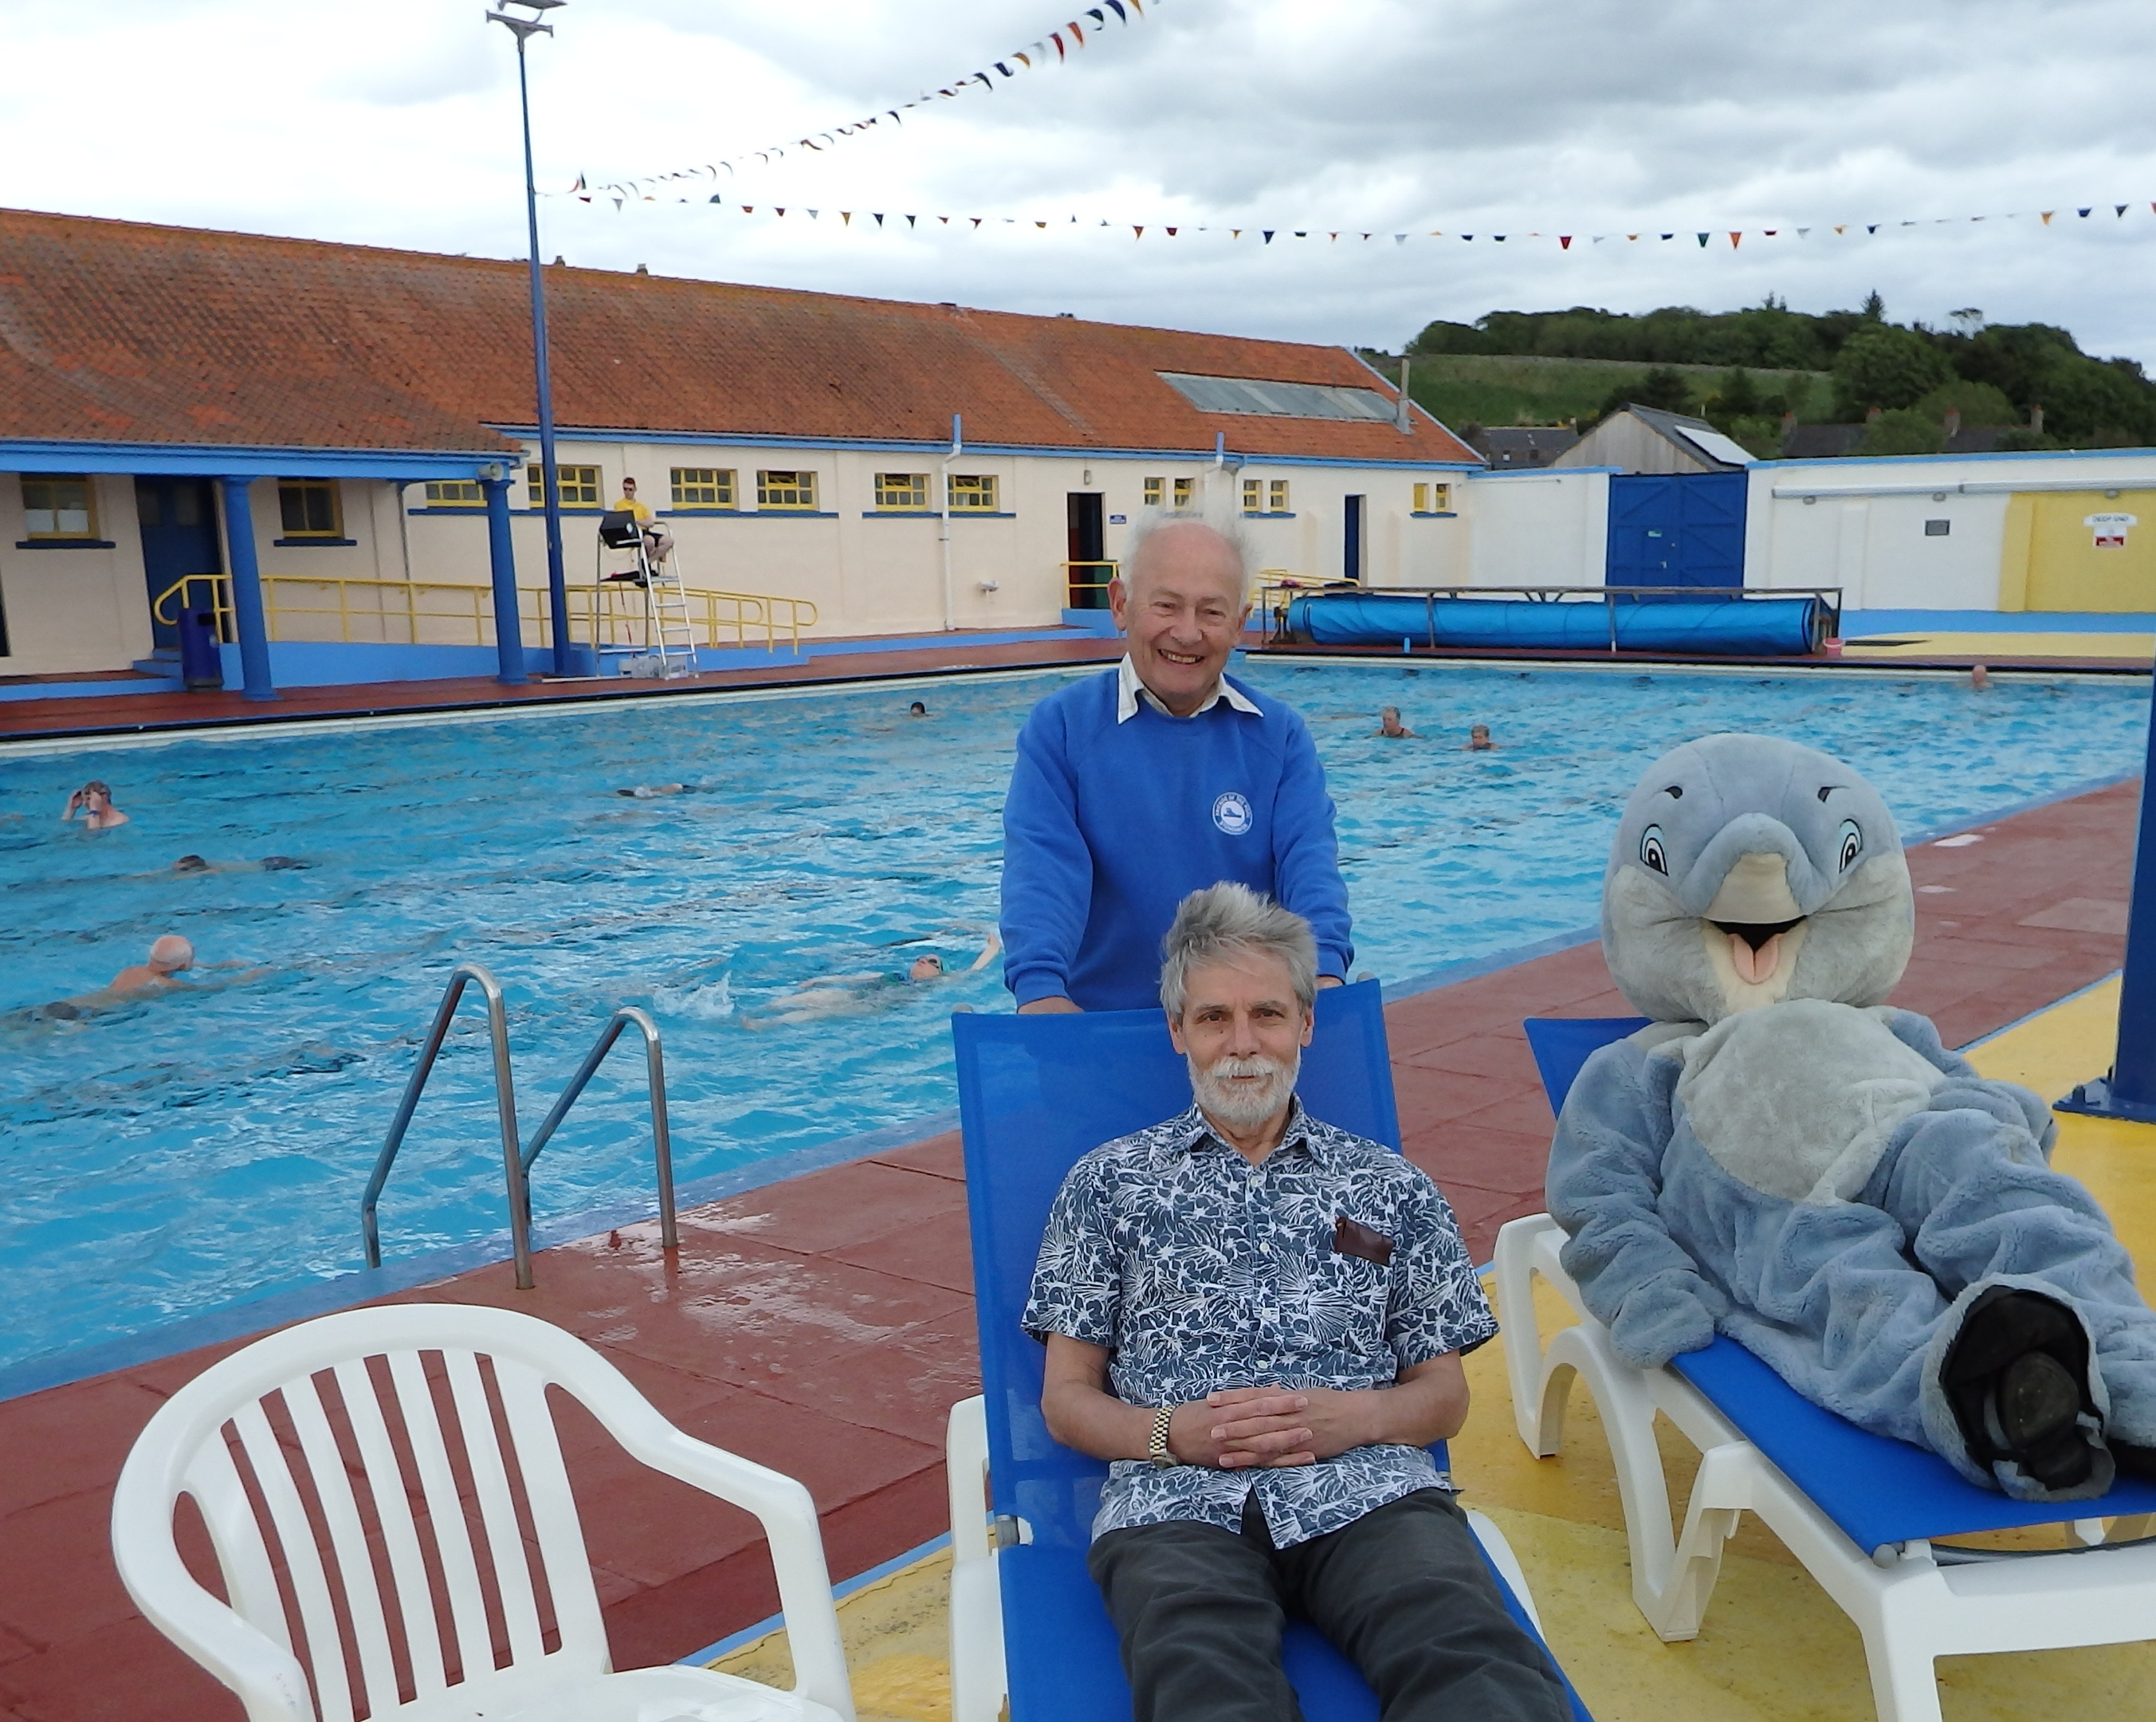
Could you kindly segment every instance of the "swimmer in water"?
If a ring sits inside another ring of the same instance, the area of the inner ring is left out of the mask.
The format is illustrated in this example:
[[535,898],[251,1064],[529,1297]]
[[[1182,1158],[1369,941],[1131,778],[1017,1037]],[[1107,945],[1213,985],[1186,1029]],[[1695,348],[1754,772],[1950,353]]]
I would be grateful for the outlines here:
[[653,799],[684,794],[689,786],[680,783],[673,783],[654,785],[640,785],[615,790],[616,794],[635,799]]
[[70,794],[63,814],[64,822],[72,820],[79,811],[84,815],[86,827],[93,830],[102,830],[128,823],[131,817],[114,806],[109,785],[100,780],[91,780]]
[[911,703],[908,711],[908,716],[915,717],[925,717],[929,715],[924,702],[917,700]]
[[1471,727],[1470,738],[1462,749],[1466,751],[1496,751],[1498,746],[1491,738],[1487,724],[1476,723]]
[[1992,686],[1987,668],[1982,662],[1973,664],[1970,672],[1970,685],[1973,691],[1988,691]]
[[[306,869],[310,864],[294,857],[281,856],[264,856],[258,864],[244,862],[228,866],[211,862],[200,855],[190,853],[177,859],[170,870],[172,873],[183,875],[257,870],[270,871]],[[161,876],[146,874],[135,876],[152,877]]]
[[114,997],[162,990],[182,984],[175,977],[194,966],[195,953],[190,942],[181,935],[167,934],[155,939],[145,963],[123,969],[104,990]]
[[1380,727],[1376,734],[1383,738],[1416,738],[1416,732],[1403,724],[1398,707],[1388,706],[1382,709]]
[[[902,977],[882,971],[823,976],[801,984],[793,993],[777,1001],[778,1008],[767,1016],[742,1018],[744,1027],[757,1029],[858,1014],[898,1001],[899,989],[959,979],[959,975],[948,971],[940,954],[926,954],[912,959]],[[974,974],[991,962],[1003,947],[998,931],[991,928],[983,950],[963,974]]]

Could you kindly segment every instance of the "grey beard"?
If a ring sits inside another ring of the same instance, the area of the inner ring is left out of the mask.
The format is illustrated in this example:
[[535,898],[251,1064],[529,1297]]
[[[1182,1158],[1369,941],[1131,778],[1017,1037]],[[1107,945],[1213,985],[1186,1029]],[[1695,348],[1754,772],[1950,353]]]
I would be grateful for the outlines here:
[[[1193,1092],[1202,1110],[1225,1125],[1242,1130],[1256,1127],[1273,1118],[1291,1098],[1299,1076],[1300,1053],[1286,1063],[1262,1056],[1245,1059],[1224,1057],[1203,1071],[1194,1059],[1187,1059]],[[1270,1078],[1254,1090],[1225,1080],[1236,1076],[1262,1076]]]

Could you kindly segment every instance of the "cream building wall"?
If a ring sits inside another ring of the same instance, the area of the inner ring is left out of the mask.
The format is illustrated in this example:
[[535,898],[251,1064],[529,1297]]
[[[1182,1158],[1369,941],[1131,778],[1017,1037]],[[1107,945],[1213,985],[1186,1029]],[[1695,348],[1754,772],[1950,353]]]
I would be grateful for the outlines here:
[[1608,535],[1609,473],[1597,470],[1573,471],[1553,467],[1524,472],[1478,475],[1458,490],[1469,531],[1466,583],[1479,586],[1599,586],[1604,583]]
[[112,547],[28,546],[20,476],[0,473],[0,613],[4,613],[8,651],[0,661],[0,675],[63,675],[125,668],[151,650],[147,592],[131,476],[100,475],[91,477],[97,537]]

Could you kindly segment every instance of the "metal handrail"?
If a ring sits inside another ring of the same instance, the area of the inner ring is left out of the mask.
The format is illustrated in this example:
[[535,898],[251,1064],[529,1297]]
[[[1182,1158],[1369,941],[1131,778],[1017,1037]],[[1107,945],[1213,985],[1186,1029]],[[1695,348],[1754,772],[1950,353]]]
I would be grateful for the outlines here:
[[208,582],[212,589],[212,606],[221,639],[228,640],[234,636],[231,626],[232,609],[226,575],[222,573],[198,573],[182,576],[153,599],[151,605],[154,620],[167,626],[177,626],[177,617],[166,613],[166,605],[177,596],[184,604],[186,590],[192,582]]
[[536,1158],[627,1026],[637,1026],[644,1041],[663,1249],[674,1252],[680,1247],[660,1034],[654,1019],[639,1007],[625,1006],[617,1010],[567,1087],[523,1150],[521,1163],[521,1181],[528,1200],[531,1169]]
[[502,990],[489,970],[476,964],[460,963],[454,969],[417,1066],[408,1084],[361,1203],[361,1217],[367,1267],[376,1268],[382,1265],[375,1208],[467,983],[477,983],[485,996],[506,1182],[516,1288],[532,1289],[529,1193],[518,1143],[518,1128]]

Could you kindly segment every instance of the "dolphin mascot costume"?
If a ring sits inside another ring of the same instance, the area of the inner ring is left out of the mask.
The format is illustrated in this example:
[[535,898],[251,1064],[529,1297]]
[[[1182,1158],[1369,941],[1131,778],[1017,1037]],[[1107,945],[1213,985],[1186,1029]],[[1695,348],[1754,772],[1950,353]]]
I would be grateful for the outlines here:
[[1562,1259],[1625,1359],[1645,1369],[1729,1334],[1768,1363],[1797,1391],[1862,1426],[1938,1452],[1968,1478],[2025,1499],[2077,1499],[2105,1493],[2118,1468],[2156,1475],[2156,1318],[2135,1288],[2131,1261],[2088,1191],[2046,1164],[2055,1131],[2047,1104],[2019,1085],[1980,1078],[1922,1016],[1883,1005],[1912,953],[1914,900],[1901,844],[1883,801],[1857,773],[1824,753],[1779,739],[1728,732],[1682,745],[1651,767],[1629,798],[1604,877],[1602,938],[1612,976],[1651,1025],[1593,1056],[1568,1094],[1555,1134],[1547,1185],[1550,1211],[1569,1235]]

